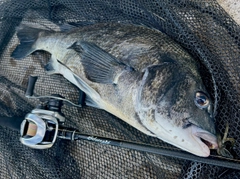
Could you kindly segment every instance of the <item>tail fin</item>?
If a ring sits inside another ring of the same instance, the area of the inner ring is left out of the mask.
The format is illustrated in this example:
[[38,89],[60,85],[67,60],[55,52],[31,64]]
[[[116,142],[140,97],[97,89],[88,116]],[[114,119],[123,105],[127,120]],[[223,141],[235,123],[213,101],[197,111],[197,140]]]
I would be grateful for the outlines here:
[[11,55],[11,57],[12,57],[19,60],[26,57],[27,56],[36,50],[37,50],[35,46],[34,48],[34,45],[38,38],[41,31],[44,31],[41,29],[36,29],[31,27],[23,26],[18,29],[17,35],[20,41],[20,43],[16,48]]

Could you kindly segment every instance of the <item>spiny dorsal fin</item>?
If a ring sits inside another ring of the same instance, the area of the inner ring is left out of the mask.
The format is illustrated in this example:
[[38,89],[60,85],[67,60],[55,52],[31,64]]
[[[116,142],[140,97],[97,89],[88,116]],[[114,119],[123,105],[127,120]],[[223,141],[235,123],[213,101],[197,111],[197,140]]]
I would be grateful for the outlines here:
[[125,69],[126,65],[120,62],[114,57],[93,43],[82,41],[78,42],[76,42],[70,47],[68,48],[73,49],[79,53],[81,57],[81,61],[83,65],[86,74],[89,80],[93,82],[108,84],[113,84],[116,80],[116,79],[119,75]]

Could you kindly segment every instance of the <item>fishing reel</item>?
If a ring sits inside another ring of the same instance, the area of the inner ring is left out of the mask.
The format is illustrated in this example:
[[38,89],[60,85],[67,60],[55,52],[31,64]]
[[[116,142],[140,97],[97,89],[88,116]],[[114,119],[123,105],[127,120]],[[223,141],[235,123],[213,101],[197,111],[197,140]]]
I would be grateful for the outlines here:
[[33,95],[34,87],[37,80],[37,77],[30,76],[28,81],[28,85],[27,90],[25,95],[27,98],[31,98],[44,99],[44,103],[39,105],[24,117],[26,118],[21,122],[20,133],[21,137],[20,138],[21,143],[29,147],[37,149],[46,149],[52,147],[55,142],[58,135],[60,125],[64,124],[65,120],[64,114],[60,111],[63,105],[63,102],[71,103],[69,104],[80,107],[84,105],[85,94],[81,90],[80,92],[79,105],[75,104],[61,96],[57,94],[55,94],[48,96],[39,96]]

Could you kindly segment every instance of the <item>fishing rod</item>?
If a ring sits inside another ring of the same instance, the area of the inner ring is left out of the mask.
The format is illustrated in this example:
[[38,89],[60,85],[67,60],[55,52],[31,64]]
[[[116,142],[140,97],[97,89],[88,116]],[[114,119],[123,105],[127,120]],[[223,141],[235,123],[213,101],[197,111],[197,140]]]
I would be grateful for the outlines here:
[[[24,117],[4,117],[0,118],[0,125],[4,125],[16,130],[20,130],[21,137],[20,138],[21,143],[29,147],[36,149],[46,149],[51,148],[54,144],[57,138],[71,141],[82,140],[99,143],[99,144],[115,146],[133,150],[155,154],[182,159],[203,163],[227,168],[236,169],[240,170],[240,161],[235,159],[230,159],[225,157],[217,156],[211,156],[207,158],[199,157],[183,151],[176,151],[145,144],[137,143],[121,140],[114,139],[103,137],[90,135],[82,133],[78,130],[73,128],[68,128],[64,126],[65,118],[64,114],[61,111],[61,107],[63,106],[63,102],[72,103],[59,95],[53,95],[41,97],[42,96],[34,96],[33,93],[35,82],[36,84],[37,77],[30,76],[26,93],[26,97],[31,98],[44,98],[46,99],[45,103],[39,105]],[[80,93],[79,104],[74,106],[83,106],[84,102],[85,96],[81,90]]]

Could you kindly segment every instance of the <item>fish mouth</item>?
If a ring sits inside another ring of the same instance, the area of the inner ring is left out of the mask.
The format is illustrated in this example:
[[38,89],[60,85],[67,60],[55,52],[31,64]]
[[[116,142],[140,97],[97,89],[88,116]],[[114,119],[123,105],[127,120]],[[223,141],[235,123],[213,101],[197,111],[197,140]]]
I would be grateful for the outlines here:
[[202,148],[204,152],[207,155],[205,156],[209,156],[210,154],[210,149],[216,149],[218,148],[217,137],[213,134],[196,126],[192,126],[192,132],[193,136],[197,142]]

